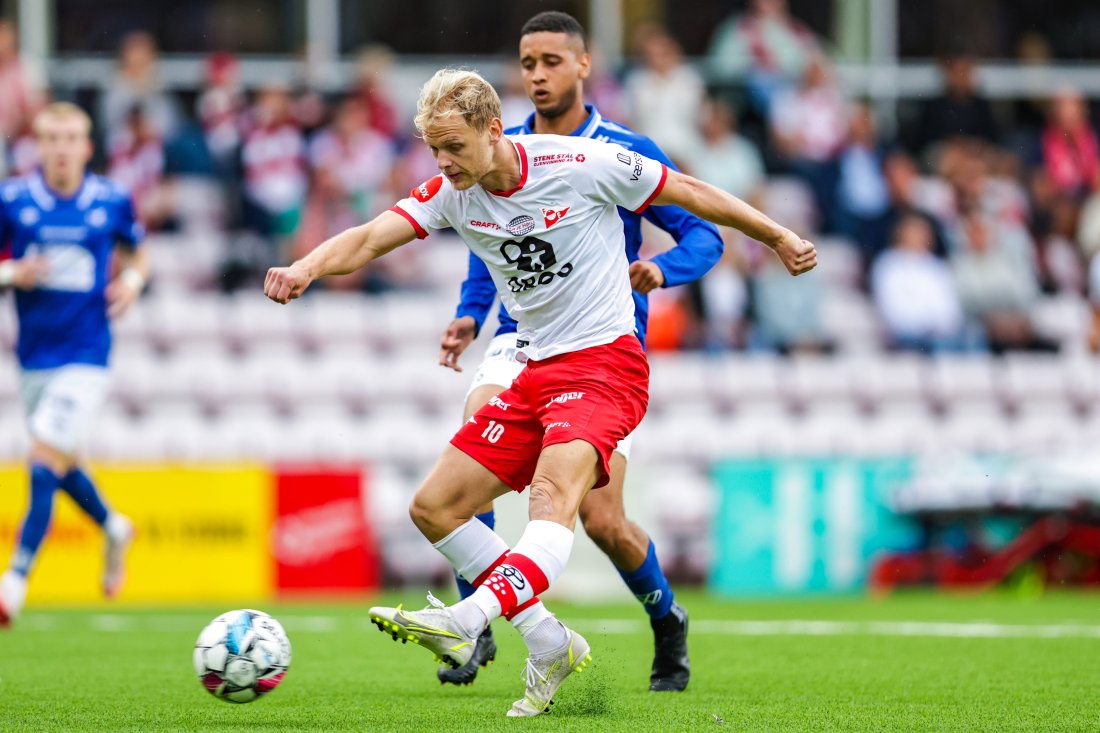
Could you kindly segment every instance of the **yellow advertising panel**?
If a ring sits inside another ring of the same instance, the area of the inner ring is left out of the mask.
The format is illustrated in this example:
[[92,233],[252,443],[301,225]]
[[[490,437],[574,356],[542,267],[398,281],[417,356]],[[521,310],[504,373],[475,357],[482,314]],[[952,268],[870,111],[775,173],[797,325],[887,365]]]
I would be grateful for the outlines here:
[[[253,600],[271,596],[274,576],[269,541],[275,510],[271,475],[263,466],[234,464],[195,467],[129,466],[116,465],[92,468],[91,475],[107,499],[108,504],[134,520],[136,534],[127,565],[127,578],[119,602],[189,602]],[[55,498],[53,521],[30,578],[28,602],[85,602],[102,598],[103,534],[60,488]],[[25,467],[0,465],[0,566],[5,565],[15,542],[29,494]]]

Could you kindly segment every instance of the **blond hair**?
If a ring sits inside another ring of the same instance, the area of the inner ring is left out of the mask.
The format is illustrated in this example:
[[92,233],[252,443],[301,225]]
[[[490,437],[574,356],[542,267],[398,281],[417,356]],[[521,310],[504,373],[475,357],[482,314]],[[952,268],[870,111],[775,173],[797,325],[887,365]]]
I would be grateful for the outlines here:
[[82,108],[75,104],[61,101],[48,104],[35,116],[33,123],[34,134],[41,134],[43,125],[52,120],[64,120],[75,119],[81,121],[86,133],[90,135],[92,127],[92,121],[90,117]]
[[436,72],[420,91],[414,123],[419,135],[423,137],[427,128],[439,118],[460,114],[468,125],[480,132],[486,130],[493,119],[501,117],[501,104],[497,91],[482,77],[474,71],[456,69],[443,69]]

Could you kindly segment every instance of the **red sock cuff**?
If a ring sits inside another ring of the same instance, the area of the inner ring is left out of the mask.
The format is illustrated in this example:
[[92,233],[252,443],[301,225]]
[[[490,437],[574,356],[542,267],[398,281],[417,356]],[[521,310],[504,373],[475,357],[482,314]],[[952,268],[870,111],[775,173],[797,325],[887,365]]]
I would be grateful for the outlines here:
[[503,614],[504,618],[508,620],[512,620],[514,616],[531,607],[538,603],[540,599],[536,596],[532,598]]

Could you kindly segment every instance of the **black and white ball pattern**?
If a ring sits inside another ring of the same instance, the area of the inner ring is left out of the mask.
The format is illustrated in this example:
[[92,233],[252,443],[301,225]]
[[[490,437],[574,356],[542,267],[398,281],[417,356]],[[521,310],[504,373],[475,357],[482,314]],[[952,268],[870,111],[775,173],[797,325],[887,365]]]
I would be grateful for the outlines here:
[[266,613],[249,609],[229,611],[218,617],[203,629],[196,643],[193,658],[196,673],[204,687],[217,698],[230,702],[241,703],[250,702],[266,694],[279,685],[285,675],[291,661],[291,647],[288,637],[279,622]]

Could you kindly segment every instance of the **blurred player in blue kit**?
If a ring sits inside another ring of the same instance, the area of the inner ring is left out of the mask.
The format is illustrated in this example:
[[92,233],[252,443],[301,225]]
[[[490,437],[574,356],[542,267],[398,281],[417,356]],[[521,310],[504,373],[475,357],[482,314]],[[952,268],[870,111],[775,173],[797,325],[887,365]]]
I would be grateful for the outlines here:
[[111,341],[109,320],[126,312],[142,292],[149,267],[144,253],[138,246],[145,233],[136,219],[129,194],[108,180],[86,170],[93,151],[90,117],[76,105],[60,102],[44,107],[33,123],[42,167],[26,176],[0,184],[0,251],[7,250],[11,257],[0,262],[0,288],[14,289],[19,328],[16,351],[20,367],[20,384],[31,441],[29,460],[30,502],[9,567],[0,578],[0,625],[7,626],[22,612],[29,575],[51,519],[55,492],[60,487],[105,533],[106,554],[102,583],[105,596],[114,597],[122,586],[124,556],[134,533],[130,520],[111,510],[78,459],[79,450],[109,392],[108,363]]
[[[523,125],[505,130],[506,135],[551,134],[593,138],[617,144],[671,167],[672,163],[651,140],[601,116],[596,108],[583,102],[584,81],[591,73],[583,26],[567,13],[548,11],[533,16],[522,28],[519,51],[524,87],[536,109]],[[687,613],[675,600],[658,561],[654,545],[644,530],[626,517],[623,502],[623,485],[632,436],[626,436],[612,455],[610,484],[600,490],[587,493],[579,512],[586,532],[612,562],[631,592],[639,599],[650,618],[656,647],[649,684],[652,691],[681,691],[688,685],[690,671],[687,647]],[[647,294],[656,288],[683,284],[701,278],[720,258],[724,246],[716,227],[677,206],[650,206],[642,215],[619,207],[625,235],[638,338],[645,343],[648,309]],[[440,363],[459,371],[458,359],[478,333],[495,302],[496,288],[484,263],[471,252],[468,278],[463,284],[455,320],[447,327],[441,342]],[[511,384],[525,365],[516,360],[517,324],[501,304],[498,315],[499,326],[467,393],[464,416],[466,420]],[[478,640],[473,658],[459,669],[439,668],[440,681],[467,685],[475,679],[478,669],[494,659],[496,646],[489,629]],[[639,259],[643,217],[670,234],[678,245],[648,261]],[[492,529],[496,519],[491,504],[478,513],[478,518]],[[459,591],[465,599],[475,588],[458,576]],[[568,212],[542,209],[547,222]]]

